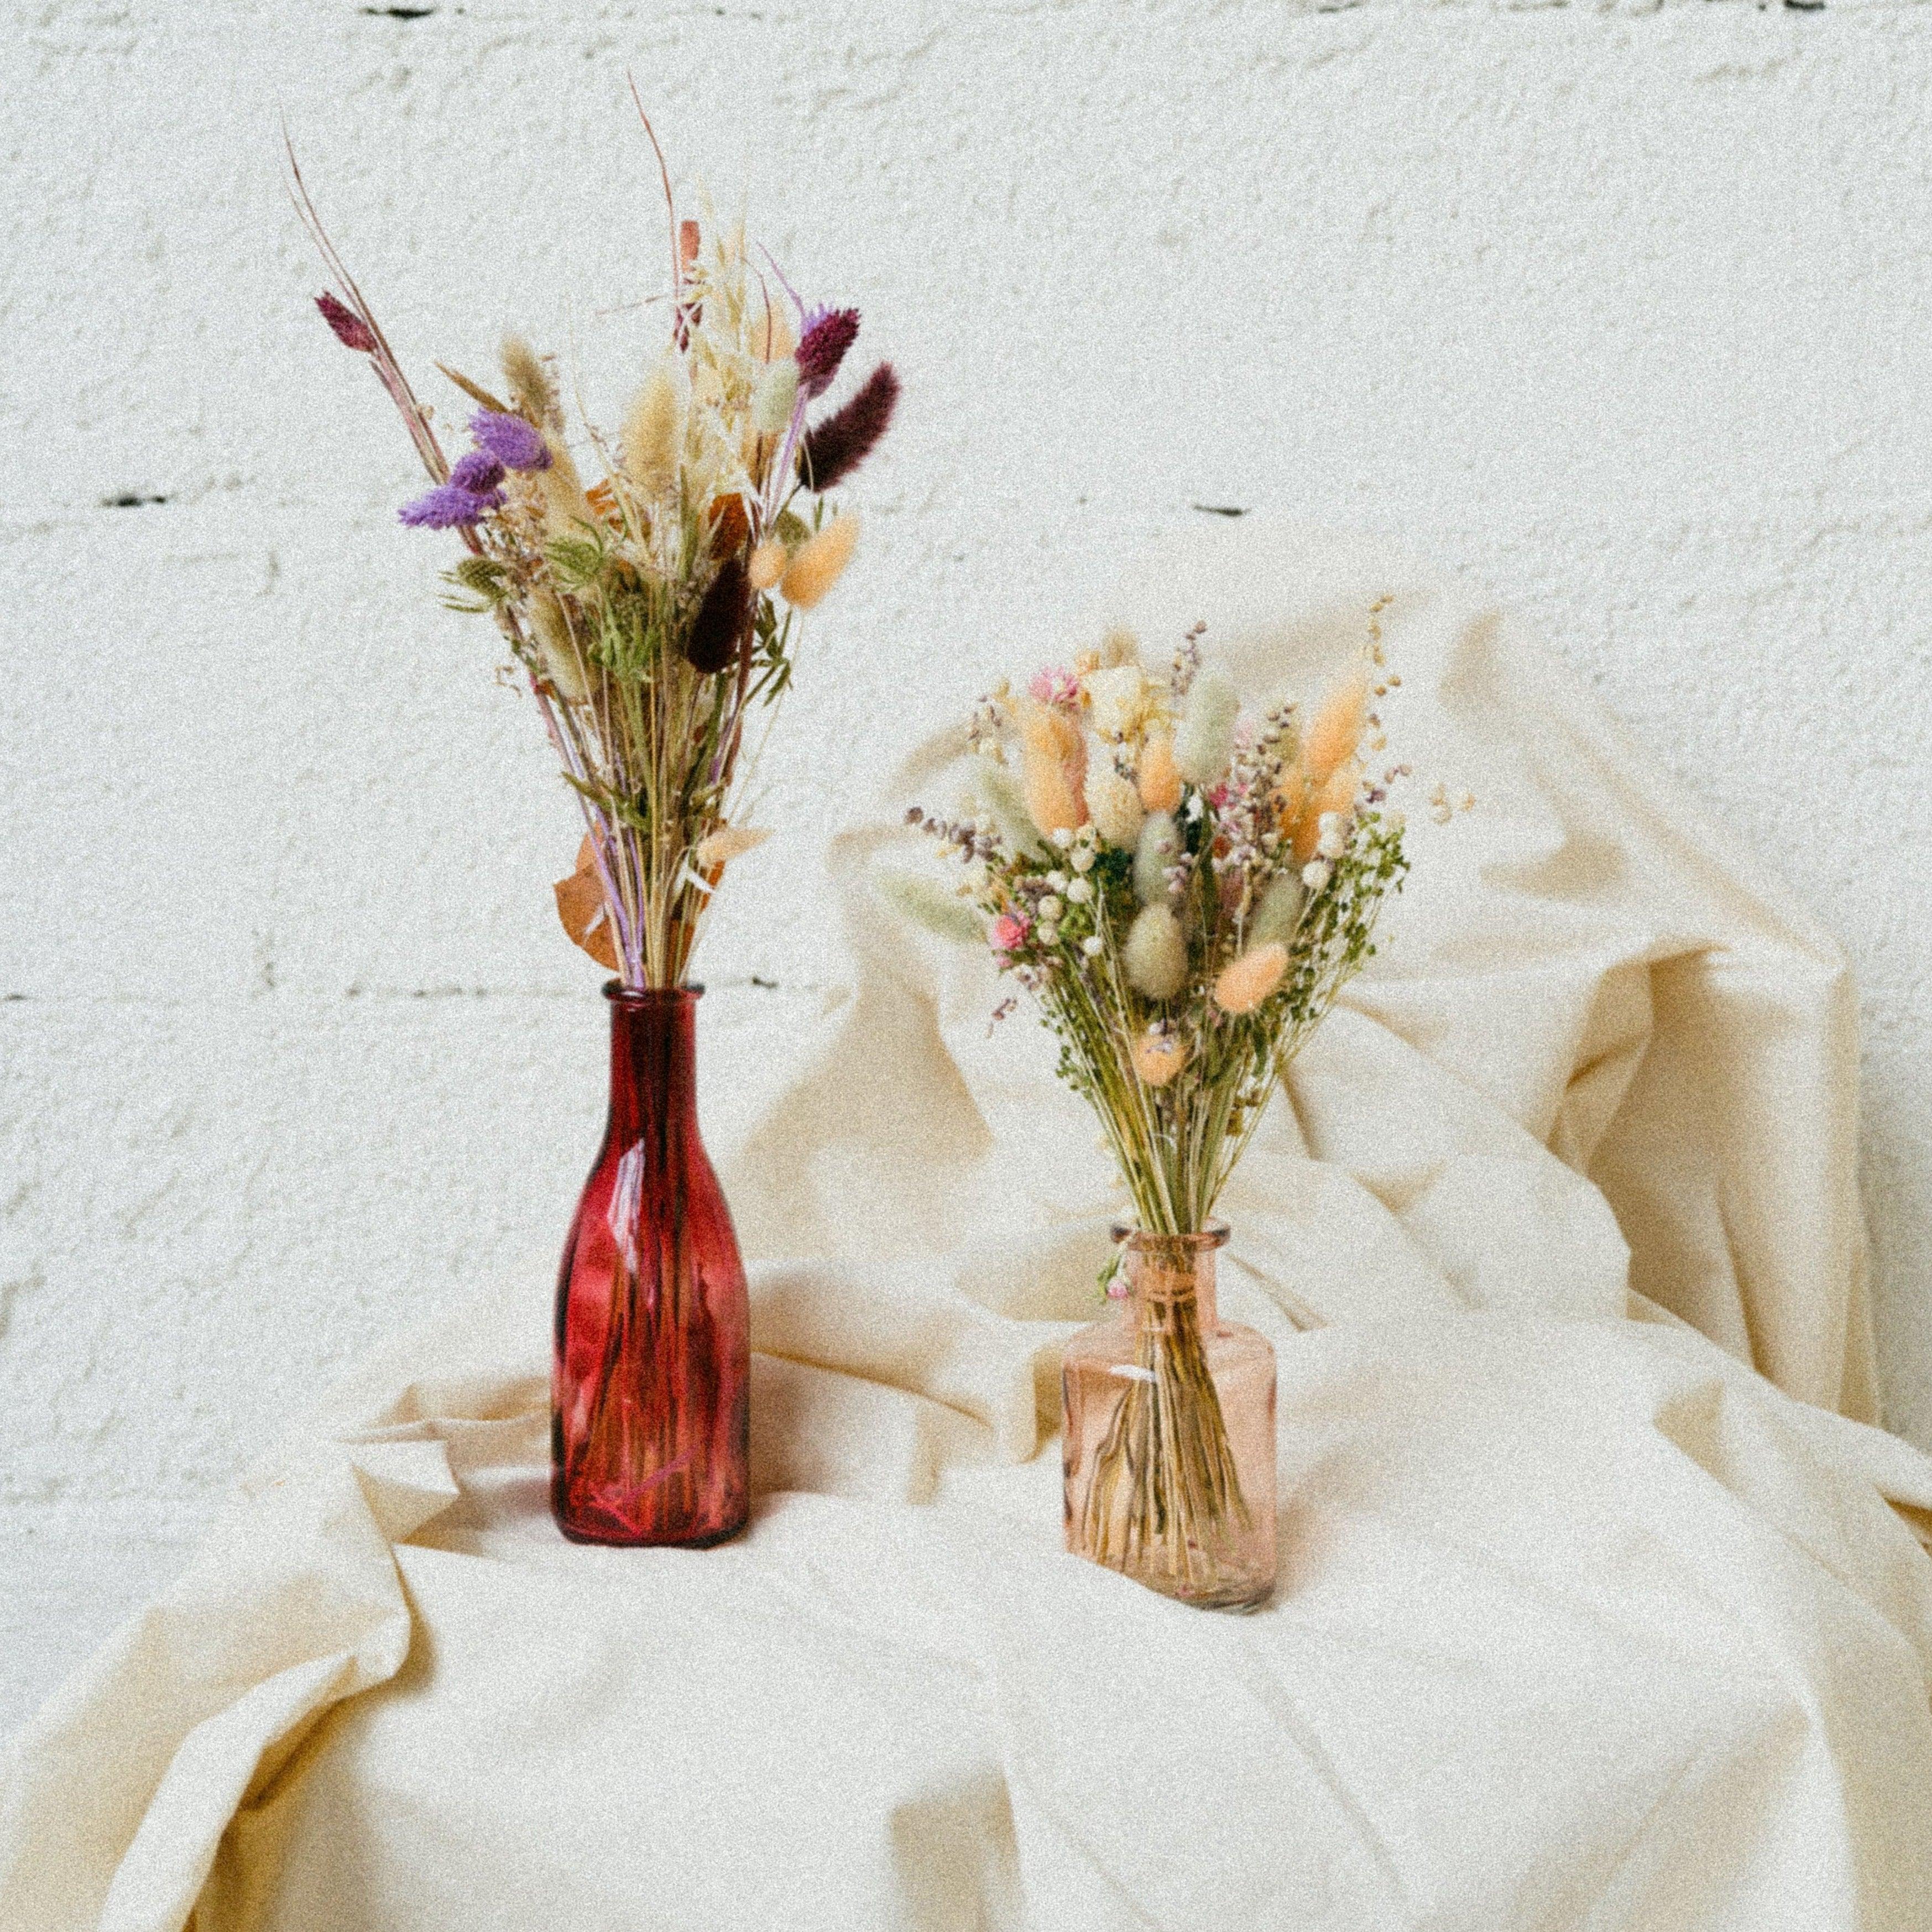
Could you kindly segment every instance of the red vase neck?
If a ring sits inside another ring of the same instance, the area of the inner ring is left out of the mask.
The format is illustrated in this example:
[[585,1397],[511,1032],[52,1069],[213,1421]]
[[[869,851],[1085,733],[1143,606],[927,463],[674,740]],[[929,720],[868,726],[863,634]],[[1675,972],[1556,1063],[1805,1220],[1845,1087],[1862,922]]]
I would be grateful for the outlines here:
[[607,1140],[621,1146],[673,1134],[697,1137],[694,1014],[701,988],[633,991],[613,982],[604,989],[610,1011],[610,1080]]

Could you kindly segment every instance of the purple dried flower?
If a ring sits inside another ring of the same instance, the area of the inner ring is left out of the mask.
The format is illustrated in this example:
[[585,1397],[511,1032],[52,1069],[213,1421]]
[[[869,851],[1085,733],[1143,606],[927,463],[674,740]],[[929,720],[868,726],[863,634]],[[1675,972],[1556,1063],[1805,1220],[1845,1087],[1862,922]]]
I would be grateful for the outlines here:
[[829,490],[848,477],[868,455],[889,428],[899,392],[899,381],[890,363],[883,363],[842,407],[811,429],[804,438],[799,458],[799,472],[808,488],[817,493]]
[[819,396],[829,388],[860,329],[860,314],[856,309],[830,310],[820,307],[807,319],[794,356],[799,368],[799,393],[808,400]]
[[524,471],[542,470],[551,466],[552,454],[541,434],[520,416],[480,409],[470,420],[470,433],[477,446],[507,469]]
[[412,526],[446,529],[473,525],[505,501],[500,490],[480,493],[467,489],[452,482],[440,485],[403,506],[398,513],[400,522]]
[[374,354],[377,347],[376,340],[368,325],[332,294],[326,292],[315,298],[316,307],[340,342],[352,350]]
[[452,468],[448,481],[452,485],[479,495],[494,491],[503,478],[504,468],[501,462],[486,448],[473,449],[459,458]]

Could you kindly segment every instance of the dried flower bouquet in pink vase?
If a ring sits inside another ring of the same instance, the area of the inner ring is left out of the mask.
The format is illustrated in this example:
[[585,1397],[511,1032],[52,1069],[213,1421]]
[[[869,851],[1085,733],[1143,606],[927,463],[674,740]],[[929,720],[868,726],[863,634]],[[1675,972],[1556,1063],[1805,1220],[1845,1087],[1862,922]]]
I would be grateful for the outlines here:
[[693,953],[725,869],[764,836],[742,821],[742,799],[771,708],[791,680],[795,622],[823,600],[851,557],[859,525],[826,500],[867,458],[889,427],[899,388],[891,365],[880,363],[836,407],[826,400],[859,331],[855,310],[806,305],[767,257],[755,262],[740,226],[680,218],[662,164],[670,242],[664,339],[614,436],[584,428],[593,482],[573,451],[551,362],[512,335],[490,385],[443,368],[463,398],[468,447],[452,457],[318,219],[290,154],[295,202],[338,286],[317,303],[338,340],[366,359],[400,412],[430,484],[400,511],[405,525],[455,533],[465,553],[447,574],[454,607],[490,617],[520,665],[584,822],[578,872],[556,887],[557,908],[572,938],[610,970],[611,1100],[604,1140],[580,1202],[560,1270],[554,1336],[552,1504],[566,1536],[608,1544],[711,1544],[741,1528],[748,1510],[748,1315],[744,1274],[728,1208],[699,1136],[694,1099]]
[[1059,1038],[1059,1074],[1092,1104],[1135,1209],[1106,1278],[1120,1312],[1073,1338],[1064,1364],[1064,1522],[1069,1550],[1198,1606],[1248,1609],[1267,1599],[1275,1577],[1274,1355],[1264,1337],[1217,1314],[1214,1257],[1228,1235],[1213,1210],[1292,1055],[1372,952],[1378,911],[1406,873],[1401,819],[1385,803],[1400,769],[1370,776],[1361,758],[1384,743],[1375,705],[1399,680],[1385,669],[1376,605],[1363,665],[1304,724],[1292,704],[1246,717],[1232,682],[1202,658],[1198,627],[1163,674],[1144,669],[1133,638],[1117,632],[1100,650],[982,700],[968,734],[977,754],[958,819],[908,814],[965,868],[956,884],[900,868],[874,875],[882,896],[935,932],[990,949]]

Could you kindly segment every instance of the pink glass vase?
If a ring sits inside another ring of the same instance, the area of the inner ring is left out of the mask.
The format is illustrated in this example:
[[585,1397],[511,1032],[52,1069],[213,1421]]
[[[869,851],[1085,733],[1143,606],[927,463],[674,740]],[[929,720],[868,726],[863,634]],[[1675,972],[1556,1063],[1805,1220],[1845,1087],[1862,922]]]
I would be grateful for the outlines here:
[[610,1544],[707,1546],[742,1528],[748,1511],[748,1308],[746,1278],[727,1204],[700,1138],[694,1097],[694,1013],[701,988],[637,991],[607,985],[611,1020],[610,1106],[604,1139],[580,1201],[559,1274],[553,1382],[551,1508],[563,1534],[574,1540]]
[[1114,1315],[1079,1332],[1066,1346],[1063,1366],[1064,1516],[1066,1548],[1162,1593],[1202,1606],[1248,1610],[1267,1600],[1276,1579],[1275,1353],[1255,1330],[1219,1319],[1215,1299],[1216,1253],[1228,1238],[1226,1226],[1215,1222],[1202,1233],[1166,1236],[1116,1226],[1128,1294]]

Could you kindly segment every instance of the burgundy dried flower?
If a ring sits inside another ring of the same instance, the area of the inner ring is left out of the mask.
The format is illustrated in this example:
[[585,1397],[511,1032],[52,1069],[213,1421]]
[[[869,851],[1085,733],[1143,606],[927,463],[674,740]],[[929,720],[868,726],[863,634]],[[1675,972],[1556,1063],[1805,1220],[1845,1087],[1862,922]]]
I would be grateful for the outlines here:
[[505,501],[501,491],[476,492],[452,482],[437,487],[403,506],[398,513],[400,521],[411,526],[446,529],[473,525]]
[[470,431],[477,446],[508,469],[524,471],[540,470],[550,467],[554,458],[542,434],[520,416],[480,409],[471,418]]
[[808,431],[800,448],[799,471],[808,488],[820,493],[830,489],[850,476],[871,453],[890,426],[901,387],[891,364],[882,362],[844,406]]
[[366,323],[331,293],[326,292],[315,298],[316,304],[337,338],[346,346],[358,352],[374,354],[378,347],[375,337]]
[[448,480],[452,485],[479,495],[494,491],[504,477],[504,466],[488,448],[477,448],[464,454],[452,467]]
[[860,313],[855,309],[829,310],[820,308],[806,321],[794,356],[799,368],[799,393],[808,400],[819,396],[830,387],[860,329]]
[[700,603],[684,650],[687,659],[700,673],[711,674],[722,670],[733,661],[740,646],[751,616],[751,588],[742,555],[735,554],[724,561]]

